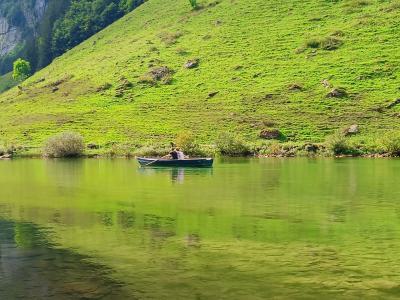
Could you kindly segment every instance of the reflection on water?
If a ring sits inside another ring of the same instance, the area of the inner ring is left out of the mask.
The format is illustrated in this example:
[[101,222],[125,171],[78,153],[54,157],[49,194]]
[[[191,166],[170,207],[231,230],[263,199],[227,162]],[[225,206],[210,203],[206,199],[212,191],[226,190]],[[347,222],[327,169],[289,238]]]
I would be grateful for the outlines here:
[[184,168],[174,167],[170,168],[156,167],[150,168],[152,167],[139,167],[138,170],[139,174],[150,175],[158,173],[159,174],[170,174],[171,182],[179,184],[183,184],[185,179],[185,174],[188,174],[190,176],[208,176],[213,174],[213,169],[211,168]]
[[185,170],[182,168],[177,168],[172,170],[171,175],[172,181],[176,182],[177,183],[183,183],[184,181]]
[[86,257],[70,251],[56,248],[48,242],[46,237],[49,233],[30,223],[16,223],[0,219],[0,299],[112,299],[126,297],[122,292],[119,283],[111,279],[111,270],[102,265],[89,262]]
[[135,162],[124,160],[87,160],[67,161],[17,160],[0,164],[0,299],[179,299],[397,299],[400,295],[400,257],[397,252],[400,247],[400,191],[397,187],[400,160],[326,160],[232,159],[216,162],[214,169],[138,168]]

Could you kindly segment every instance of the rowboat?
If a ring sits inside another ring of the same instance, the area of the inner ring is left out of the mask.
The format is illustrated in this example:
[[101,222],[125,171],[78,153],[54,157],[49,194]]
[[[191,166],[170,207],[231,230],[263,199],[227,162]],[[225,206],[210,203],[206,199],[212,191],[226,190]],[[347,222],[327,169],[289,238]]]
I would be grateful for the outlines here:
[[144,167],[148,166],[157,167],[211,167],[213,164],[213,159],[211,158],[203,158],[181,159],[182,160],[174,159],[152,158],[146,158],[138,157],[137,159],[140,165]]

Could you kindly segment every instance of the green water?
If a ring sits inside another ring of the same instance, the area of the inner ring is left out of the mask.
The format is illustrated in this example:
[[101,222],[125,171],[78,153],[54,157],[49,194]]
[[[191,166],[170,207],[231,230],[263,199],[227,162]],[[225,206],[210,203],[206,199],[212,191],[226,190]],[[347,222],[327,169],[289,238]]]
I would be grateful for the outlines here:
[[0,299],[272,299],[398,299],[400,295],[400,160],[338,159],[242,159],[218,161],[212,169],[140,169],[134,160],[26,160],[0,161]]

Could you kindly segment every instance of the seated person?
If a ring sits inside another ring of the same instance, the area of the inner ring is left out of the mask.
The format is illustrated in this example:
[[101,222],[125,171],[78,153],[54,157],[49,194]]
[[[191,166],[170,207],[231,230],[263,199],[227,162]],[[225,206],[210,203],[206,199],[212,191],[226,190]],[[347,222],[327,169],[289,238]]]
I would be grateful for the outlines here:
[[181,160],[185,159],[185,155],[184,154],[181,150],[180,148],[176,148],[177,156],[178,154],[178,159]]
[[169,154],[171,158],[175,160],[176,159],[178,159],[178,151],[176,149],[172,149],[172,150]]

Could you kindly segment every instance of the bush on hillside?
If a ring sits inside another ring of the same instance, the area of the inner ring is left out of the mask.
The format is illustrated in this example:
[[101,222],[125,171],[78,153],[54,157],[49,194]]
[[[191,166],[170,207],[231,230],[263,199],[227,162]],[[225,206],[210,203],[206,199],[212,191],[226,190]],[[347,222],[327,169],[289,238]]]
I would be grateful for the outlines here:
[[400,132],[396,131],[392,131],[385,134],[381,140],[381,144],[383,152],[387,153],[393,156],[400,156]]
[[161,157],[166,155],[170,152],[170,148],[165,146],[155,145],[146,145],[135,150],[134,153],[136,156],[143,157]]
[[333,134],[327,137],[326,141],[325,142],[327,149],[336,155],[346,154],[350,154],[351,150],[349,146],[345,136],[342,130],[338,130],[340,131],[337,131]]
[[191,156],[202,155],[203,155],[203,151],[201,151],[200,147],[195,138],[195,137],[192,132],[185,132],[179,133],[176,139],[176,145],[181,148],[184,153]]
[[173,78],[172,76],[174,72],[174,71],[167,66],[163,66],[159,67],[155,67],[150,70],[150,71],[143,75],[139,78],[139,83],[152,85],[156,85],[158,83],[164,84],[168,84],[172,83]]
[[218,137],[216,141],[216,145],[218,150],[222,155],[235,156],[248,155],[250,154],[250,150],[248,146],[237,136],[233,134],[226,132],[225,133],[221,133]]
[[2,142],[4,143],[0,143],[0,156],[9,155],[11,156],[15,154],[17,150],[17,148],[14,144],[6,142]]
[[305,48],[312,48],[317,49],[315,48],[320,48],[324,50],[335,50],[339,48],[343,43],[344,42],[340,39],[334,36],[328,36],[330,37],[320,38],[313,38],[307,41],[305,46],[307,47]]
[[128,158],[130,158],[135,155],[133,155],[134,151],[133,152],[134,146],[132,145],[123,143],[123,144],[112,143],[111,145],[107,145],[107,148],[104,154],[107,156],[112,157],[122,156]]
[[72,157],[77,157],[83,154],[84,148],[84,144],[82,136],[76,133],[70,132],[65,132],[52,137],[47,140],[44,147],[43,152],[44,156],[49,157],[55,158]]

